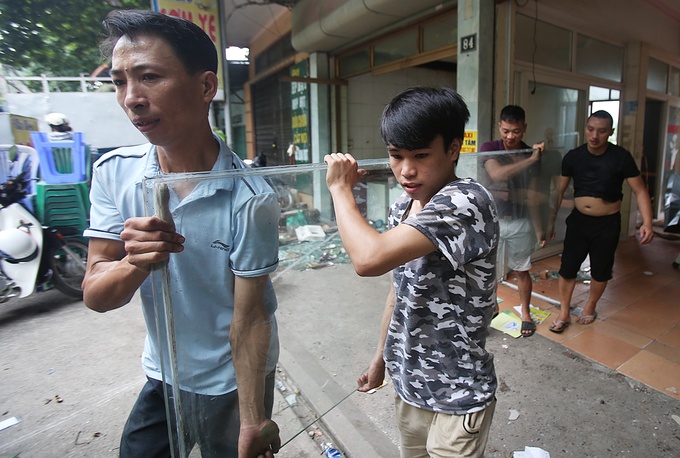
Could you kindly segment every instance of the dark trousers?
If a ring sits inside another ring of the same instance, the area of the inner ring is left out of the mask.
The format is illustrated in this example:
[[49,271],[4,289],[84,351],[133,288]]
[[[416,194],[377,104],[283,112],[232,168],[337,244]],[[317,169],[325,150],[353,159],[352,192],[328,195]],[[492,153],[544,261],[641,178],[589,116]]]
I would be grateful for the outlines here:
[[[240,427],[237,391],[217,396],[203,395],[180,390],[180,399],[182,439],[187,456],[195,444],[199,445],[202,457],[237,458],[239,431]],[[164,458],[172,456],[180,458],[178,438],[178,423],[174,406],[172,389],[168,384],[168,409],[170,413],[170,421],[168,421],[162,382],[149,378],[142,389],[124,427],[120,447],[120,458]],[[266,377],[265,394],[265,411],[268,418],[272,416],[275,370]]]

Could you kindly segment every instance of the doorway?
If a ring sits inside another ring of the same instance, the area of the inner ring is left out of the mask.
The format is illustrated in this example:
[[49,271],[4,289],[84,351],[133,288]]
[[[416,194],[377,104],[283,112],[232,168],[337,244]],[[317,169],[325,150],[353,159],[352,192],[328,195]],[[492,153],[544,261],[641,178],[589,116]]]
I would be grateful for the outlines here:
[[651,199],[655,218],[658,211],[658,195],[656,187],[659,159],[663,137],[663,115],[665,102],[647,99],[645,106],[645,114],[643,136],[643,153],[640,166],[641,173]]
[[[583,114],[586,110],[587,103],[586,90],[556,85],[530,81],[526,78],[520,100],[526,112],[527,130],[525,141],[529,144],[545,141],[546,151],[541,161],[541,170],[539,178],[540,213],[544,228],[546,230],[549,216],[552,212],[552,196],[561,175],[561,160],[568,151],[577,147],[581,142],[580,127],[583,123]],[[561,252],[566,229],[565,221],[573,206],[573,193],[571,183],[565,194],[555,222],[555,238],[548,241],[548,245],[534,254],[534,259],[541,259]]]

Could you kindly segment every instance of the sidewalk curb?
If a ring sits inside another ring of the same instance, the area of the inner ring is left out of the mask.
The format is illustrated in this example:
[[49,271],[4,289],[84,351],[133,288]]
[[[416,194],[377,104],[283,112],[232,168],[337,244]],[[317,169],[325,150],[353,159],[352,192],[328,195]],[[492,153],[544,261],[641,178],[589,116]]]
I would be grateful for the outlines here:
[[296,374],[290,378],[300,390],[300,394],[308,405],[314,410],[317,417],[330,409],[317,423],[322,423],[334,444],[338,448],[349,458],[399,456],[398,447],[380,430],[376,427],[374,421],[369,418],[358,408],[351,403],[351,396],[337,406],[332,407],[339,401],[348,395],[348,391],[333,380],[308,351],[294,339],[286,339],[287,348],[281,347],[279,363],[288,375]]

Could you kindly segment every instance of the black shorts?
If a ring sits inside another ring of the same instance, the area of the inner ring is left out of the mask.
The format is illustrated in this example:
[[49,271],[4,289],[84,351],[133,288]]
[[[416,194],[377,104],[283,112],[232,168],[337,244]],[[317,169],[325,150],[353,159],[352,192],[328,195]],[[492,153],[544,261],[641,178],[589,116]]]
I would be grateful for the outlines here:
[[588,216],[574,209],[566,220],[566,232],[560,270],[559,274],[566,279],[574,279],[587,255],[590,255],[591,277],[594,281],[604,282],[611,279],[615,253],[619,240],[621,228],[621,213],[598,217]]

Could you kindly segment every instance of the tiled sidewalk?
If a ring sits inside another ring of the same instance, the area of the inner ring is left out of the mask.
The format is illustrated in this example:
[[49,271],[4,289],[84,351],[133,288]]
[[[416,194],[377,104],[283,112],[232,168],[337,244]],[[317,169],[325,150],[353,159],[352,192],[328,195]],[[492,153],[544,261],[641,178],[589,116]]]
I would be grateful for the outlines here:
[[[537,327],[538,333],[620,373],[680,400],[680,270],[673,269],[672,264],[680,250],[680,241],[670,241],[657,236],[650,245],[640,246],[633,237],[620,242],[615,259],[614,275],[597,307],[598,319],[590,325],[580,325],[576,323],[576,316],[572,315],[572,325],[559,335],[548,330],[550,323],[557,318],[559,311],[552,303],[534,297],[531,304],[552,313],[550,317]],[[560,256],[554,256],[534,263],[531,272],[536,279],[533,284],[534,292],[559,301],[558,280],[552,278],[542,279],[536,274],[543,270],[554,271],[560,268]],[[510,309],[519,304],[517,291],[507,286],[499,286],[500,310]],[[589,285],[577,281],[571,306],[582,307],[587,300]],[[512,276],[507,283],[514,283]]]

